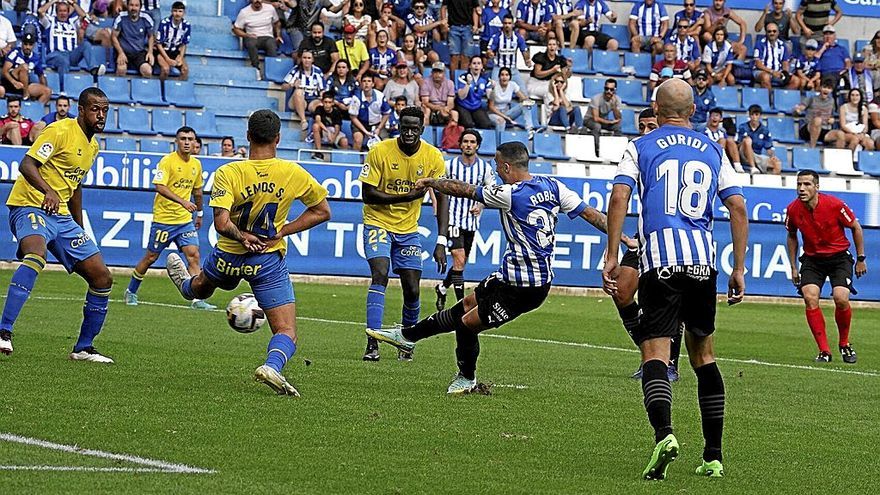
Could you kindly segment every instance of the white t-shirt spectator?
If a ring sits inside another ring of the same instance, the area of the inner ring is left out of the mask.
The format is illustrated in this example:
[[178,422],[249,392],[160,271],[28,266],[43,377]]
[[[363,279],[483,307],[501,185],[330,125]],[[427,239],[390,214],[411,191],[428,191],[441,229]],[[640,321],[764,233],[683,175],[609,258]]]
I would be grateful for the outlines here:
[[270,5],[264,4],[260,11],[254,11],[251,5],[247,6],[240,11],[233,25],[249,34],[253,34],[259,37],[274,37],[273,27],[274,23],[280,21],[275,8]]
[[17,41],[13,27],[10,21],[4,17],[0,15],[0,49],[4,49],[8,47],[14,47]]
[[521,89],[515,81],[509,81],[506,88],[502,88],[500,84],[495,84],[488,96],[492,99],[495,105],[496,109],[502,112],[507,112],[514,97]]

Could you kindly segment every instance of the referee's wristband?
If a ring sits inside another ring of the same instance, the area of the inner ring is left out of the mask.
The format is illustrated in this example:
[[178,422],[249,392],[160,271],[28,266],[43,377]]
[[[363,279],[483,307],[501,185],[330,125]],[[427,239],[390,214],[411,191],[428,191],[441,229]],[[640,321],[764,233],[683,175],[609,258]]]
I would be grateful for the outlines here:
[[437,239],[436,244],[446,246],[447,244],[447,240],[446,236],[442,235],[438,235]]
[[864,255],[858,255],[856,259],[857,259],[857,262],[865,262],[866,258],[866,256]]
[[203,217],[204,213],[204,212],[200,210],[201,211],[198,211],[196,216],[200,218]]

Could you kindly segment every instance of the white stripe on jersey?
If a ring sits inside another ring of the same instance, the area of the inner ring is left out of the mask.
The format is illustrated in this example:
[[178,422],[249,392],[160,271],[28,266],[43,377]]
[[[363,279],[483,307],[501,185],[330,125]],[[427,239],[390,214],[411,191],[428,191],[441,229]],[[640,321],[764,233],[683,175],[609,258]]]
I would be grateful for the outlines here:
[[[446,177],[477,186],[486,186],[494,184],[494,177],[490,166],[486,161],[478,157],[474,163],[470,165],[463,164],[459,156],[446,161]],[[448,200],[449,205],[449,225],[458,227],[465,230],[476,231],[479,227],[479,218],[469,212],[477,203],[473,199],[450,196]]]
[[[649,234],[651,257],[651,263],[650,265],[646,263],[641,266],[649,269],[650,268],[662,266],[661,259],[660,246],[658,232],[654,231]],[[642,232],[640,230],[640,240],[645,238]]]
[[61,22],[55,17],[47,14],[44,18],[44,22],[43,26],[48,33],[48,52],[60,51],[63,52],[70,52],[76,49],[78,44],[77,37],[77,20],[72,18],[65,22]]
[[682,258],[683,264],[688,265],[693,265],[693,259],[692,252],[689,240],[686,231],[682,230],[678,230],[678,234],[682,252]]
[[716,248],[712,233],[713,232],[705,232],[706,240],[709,247],[710,258],[709,262],[705,263],[700,264],[706,264],[714,267],[714,265],[716,258]]
[[665,248],[668,259],[668,263],[671,265],[677,265],[678,263],[676,253],[677,253],[674,236],[673,229],[669,228],[664,228],[663,233]]
[[702,233],[696,230],[691,231],[692,235],[696,248],[698,259],[706,259],[707,254]]

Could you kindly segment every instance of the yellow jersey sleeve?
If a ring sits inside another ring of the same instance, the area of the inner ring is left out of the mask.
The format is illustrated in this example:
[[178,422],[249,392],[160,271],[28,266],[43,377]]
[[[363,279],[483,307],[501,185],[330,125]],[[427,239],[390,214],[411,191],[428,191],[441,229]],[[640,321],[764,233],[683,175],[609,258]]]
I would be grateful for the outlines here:
[[384,169],[384,161],[380,155],[378,149],[374,146],[368,153],[360,173],[359,178],[362,183],[368,184],[377,187],[379,186]]
[[443,177],[446,173],[446,169],[445,162],[441,153],[437,149],[433,149],[431,156],[428,161],[428,166],[429,170],[428,175],[433,178],[438,178]]
[[171,168],[168,159],[170,155],[167,155],[161,159],[157,165],[157,170],[152,182],[153,185],[168,185],[170,181],[171,172]]
[[65,143],[65,133],[60,131],[60,126],[47,126],[37,139],[29,149],[26,154],[27,155],[44,165],[52,158],[56,156],[64,147]]
[[229,172],[229,165],[223,165],[216,172],[209,206],[222,208],[227,210],[231,210],[234,202],[234,193],[236,185],[234,178]]
[[304,169],[300,167],[297,180],[303,185],[296,197],[307,207],[311,207],[317,205],[327,197],[328,193],[327,189],[322,186],[315,178]]
[[191,157],[195,171],[194,184],[193,188],[196,189],[200,189],[200,190],[204,188],[204,184],[203,169],[201,163],[197,158]]

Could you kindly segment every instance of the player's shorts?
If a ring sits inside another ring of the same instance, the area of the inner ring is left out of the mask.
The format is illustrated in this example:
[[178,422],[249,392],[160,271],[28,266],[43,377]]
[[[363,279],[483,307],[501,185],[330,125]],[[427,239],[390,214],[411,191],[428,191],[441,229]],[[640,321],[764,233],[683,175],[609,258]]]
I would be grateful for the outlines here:
[[468,256],[471,250],[473,244],[475,233],[474,231],[463,229],[457,226],[450,226],[448,228],[448,234],[449,249],[453,250],[458,249],[464,249],[466,257]]
[[225,290],[234,290],[242,280],[247,281],[261,309],[266,310],[287,304],[295,302],[293,286],[289,278],[289,272],[282,253],[278,252],[266,253],[233,254],[214,248],[203,264],[203,273],[219,288]]
[[193,223],[189,222],[184,224],[172,225],[153,222],[151,227],[150,238],[147,248],[151,253],[161,253],[173,241],[180,250],[186,246],[199,246],[198,232]]
[[364,225],[363,234],[364,249],[367,260],[383,257],[390,258],[392,272],[398,274],[402,270],[422,270],[422,248],[420,235],[416,232],[405,234],[393,233],[379,227],[370,225]]
[[501,278],[499,274],[495,272],[480,282],[475,289],[475,296],[478,308],[478,314],[482,323],[490,328],[496,328],[522,315],[539,307],[547,297],[552,284],[532,287],[521,287],[507,284]]
[[[9,214],[10,230],[20,242],[23,238],[33,235],[38,235],[44,238],[48,249],[70,274],[72,273],[75,265],[99,253],[98,247],[88,234],[73,219],[70,215],[47,215],[41,208],[17,206],[11,206]],[[19,250],[16,255],[19,259],[23,258],[23,253]]]
[[585,40],[589,36],[594,37],[595,41],[594,48],[598,48],[604,50],[606,49],[609,41],[613,38],[607,34],[599,31],[589,31],[585,29],[582,29],[579,34],[577,42],[578,46],[582,46]]
[[851,254],[848,250],[826,257],[801,255],[800,262],[801,287],[808,285],[816,285],[822,290],[826,279],[830,280],[832,288],[837,287],[848,287],[854,294],[858,293],[852,287],[854,260]]
[[711,266],[679,266],[654,269],[641,275],[638,288],[639,302],[642,312],[639,328],[633,332],[633,340],[639,345],[646,340],[654,338],[665,337],[675,338],[680,334],[679,327],[682,322],[688,331],[699,337],[705,337],[714,333],[715,329],[717,271]]
[[638,251],[631,249],[627,249],[622,258],[620,262],[620,266],[625,266],[639,271],[639,258]]

